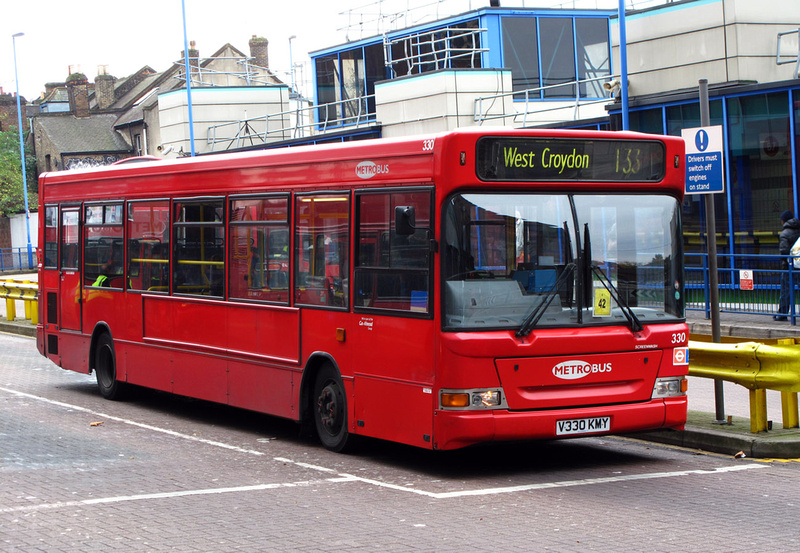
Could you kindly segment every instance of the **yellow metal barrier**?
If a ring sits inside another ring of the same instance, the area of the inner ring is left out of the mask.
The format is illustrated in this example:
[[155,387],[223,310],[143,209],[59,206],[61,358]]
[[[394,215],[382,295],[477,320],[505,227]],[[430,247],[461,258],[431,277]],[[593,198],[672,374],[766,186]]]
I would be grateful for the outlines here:
[[16,301],[20,300],[24,302],[25,318],[30,320],[33,325],[38,324],[38,284],[27,281],[17,281],[12,279],[0,280],[0,297],[6,298],[6,317],[8,321],[12,321],[16,319]]
[[738,384],[750,389],[750,407],[751,433],[766,431],[768,426],[766,399],[766,389],[781,391],[782,401],[783,428],[800,428],[800,417],[798,417],[798,399],[797,394],[800,390],[800,348],[793,339],[778,340],[778,345],[769,345],[753,342],[746,342],[734,344],[724,344],[689,341],[690,357],[689,375],[694,376],[719,379]]

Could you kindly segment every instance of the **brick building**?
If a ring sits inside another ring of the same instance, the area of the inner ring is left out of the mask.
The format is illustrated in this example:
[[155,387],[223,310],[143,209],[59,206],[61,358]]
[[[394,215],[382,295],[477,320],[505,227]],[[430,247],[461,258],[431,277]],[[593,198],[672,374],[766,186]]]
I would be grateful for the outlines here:
[[[119,79],[109,74],[102,65],[92,83],[81,73],[71,75],[65,83],[49,84],[47,92],[39,102],[39,112],[33,120],[33,130],[38,172],[106,165],[128,157],[141,155],[176,156],[184,151],[183,134],[188,134],[185,121],[179,121],[167,132],[174,144],[164,148],[161,137],[164,96],[173,93],[178,95],[186,89],[184,63],[178,63],[160,73],[146,65],[132,75]],[[287,88],[268,68],[267,40],[255,37],[250,42],[251,55],[246,55],[228,43],[204,60],[192,43],[189,52],[190,72],[192,88],[222,91],[212,97],[216,105],[232,106],[231,98],[244,89]],[[174,95],[168,101],[179,107]],[[250,103],[241,107],[242,112],[254,105]]]

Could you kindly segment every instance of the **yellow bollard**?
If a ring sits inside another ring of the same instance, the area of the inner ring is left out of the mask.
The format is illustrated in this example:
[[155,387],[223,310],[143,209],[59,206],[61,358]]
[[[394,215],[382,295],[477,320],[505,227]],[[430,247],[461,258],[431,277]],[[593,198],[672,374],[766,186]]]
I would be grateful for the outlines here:
[[13,283],[13,280],[6,279],[8,280],[3,281],[4,286],[3,290],[6,298],[6,316],[8,321],[14,321],[16,317],[16,304],[15,299],[12,298],[12,290],[7,285]]
[[782,413],[783,427],[784,429],[791,428],[800,428],[800,417],[798,417],[798,396],[797,392],[781,392]]
[[16,317],[16,305],[15,300],[11,298],[6,298],[6,308],[7,314],[6,312],[7,321],[14,321]]
[[38,307],[38,300],[34,298],[31,302],[31,324],[38,325],[39,318]]
[[750,390],[750,409],[751,431],[753,433],[768,431],[766,396],[766,389],[760,389]]
[[[31,318],[31,303],[27,297],[27,291],[22,290],[20,294],[20,298],[23,299],[23,302],[25,314],[25,319],[30,320]],[[32,284],[27,279],[23,284]]]
[[[800,428],[800,418],[798,415],[798,397],[797,392],[781,391],[781,397],[783,428]],[[795,345],[796,341],[794,338],[778,339],[777,342],[780,345]]]

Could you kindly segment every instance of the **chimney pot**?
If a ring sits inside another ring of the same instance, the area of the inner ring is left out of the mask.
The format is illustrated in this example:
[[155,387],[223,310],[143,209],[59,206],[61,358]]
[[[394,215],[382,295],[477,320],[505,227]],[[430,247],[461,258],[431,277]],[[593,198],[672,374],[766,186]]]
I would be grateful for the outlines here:
[[251,57],[253,60],[253,64],[259,67],[265,68],[269,68],[268,49],[268,45],[269,41],[265,38],[254,35],[249,41],[250,53]]

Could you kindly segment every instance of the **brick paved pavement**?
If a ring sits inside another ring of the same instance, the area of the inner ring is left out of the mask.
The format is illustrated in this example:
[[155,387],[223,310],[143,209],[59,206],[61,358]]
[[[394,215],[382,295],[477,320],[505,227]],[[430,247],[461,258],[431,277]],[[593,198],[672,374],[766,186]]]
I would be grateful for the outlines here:
[[296,426],[283,420],[147,391],[128,402],[105,402],[99,396],[90,377],[60,370],[35,352],[32,339],[2,335],[0,345],[0,550],[17,551],[456,551],[483,549],[510,551],[786,551],[799,549],[794,513],[800,476],[797,464],[767,464],[689,452],[618,438],[599,438],[547,443],[500,445],[437,454],[371,440],[358,455],[335,455],[298,435]]

